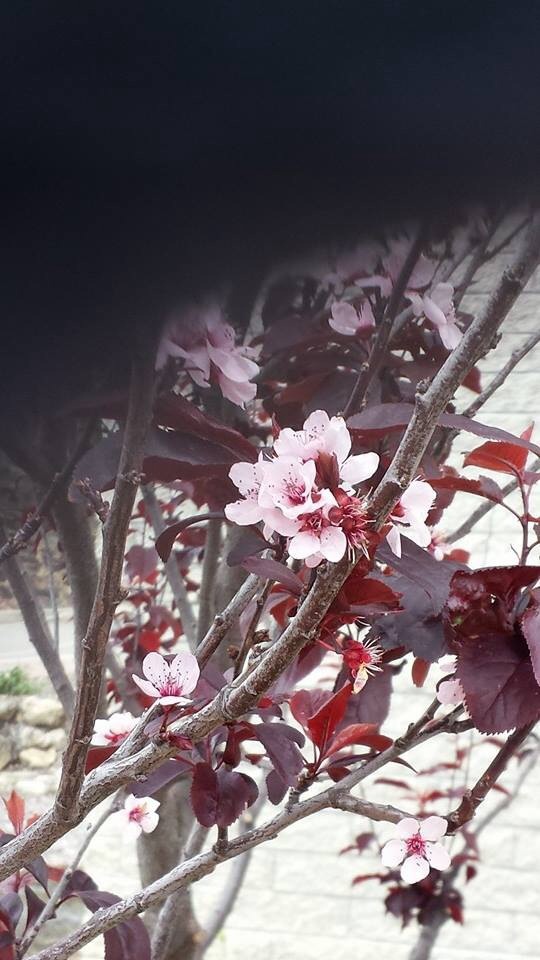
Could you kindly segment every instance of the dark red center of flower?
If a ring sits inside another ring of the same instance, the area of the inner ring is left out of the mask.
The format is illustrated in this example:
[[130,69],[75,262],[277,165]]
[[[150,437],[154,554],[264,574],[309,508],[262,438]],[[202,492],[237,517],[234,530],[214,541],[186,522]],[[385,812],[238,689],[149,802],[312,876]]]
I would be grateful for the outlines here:
[[424,856],[426,848],[424,840],[419,832],[410,837],[406,838],[407,854],[408,856],[417,855]]
[[373,658],[368,649],[363,644],[359,643],[353,647],[349,647],[343,654],[343,657],[347,665],[351,671],[357,670],[360,666],[372,664]]
[[354,546],[358,546],[365,541],[365,530],[368,520],[363,501],[358,498],[347,495],[344,491],[339,490],[337,498],[339,505],[331,508],[328,515],[330,522],[341,527],[350,543]]

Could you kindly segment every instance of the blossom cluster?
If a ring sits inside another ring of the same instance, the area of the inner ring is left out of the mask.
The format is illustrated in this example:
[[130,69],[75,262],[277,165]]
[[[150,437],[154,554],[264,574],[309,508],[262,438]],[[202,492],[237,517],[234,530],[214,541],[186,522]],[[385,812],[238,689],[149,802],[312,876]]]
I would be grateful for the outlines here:
[[[260,454],[257,463],[241,462],[232,466],[229,476],[241,494],[241,499],[227,505],[225,511],[227,518],[238,525],[248,525],[264,522],[265,535],[278,534],[288,538],[288,552],[291,557],[305,561],[308,567],[315,567],[323,560],[338,562],[349,549],[366,550],[368,519],[365,497],[356,496],[355,487],[373,476],[379,466],[379,455],[373,452],[351,455],[352,439],[344,420],[337,416],[330,418],[326,412],[319,410],[312,413],[304,423],[302,430],[282,429],[277,437],[271,454]],[[390,516],[391,526],[387,541],[395,554],[400,555],[400,535],[404,534],[423,546],[430,544],[431,534],[424,521],[436,494],[424,480],[414,480]]]
[[[438,266],[437,261],[422,255],[418,260],[409,278],[404,297],[409,301],[414,317],[426,319],[438,332],[442,342],[447,350],[453,350],[461,340],[462,332],[457,324],[453,300],[454,289],[451,283],[441,281],[434,282]],[[355,278],[354,285],[364,291],[375,288],[382,299],[389,299],[400,274],[411,245],[410,241],[403,237],[388,243],[388,250],[373,258],[379,264],[375,274],[370,271]],[[332,306],[328,324],[337,332],[346,336],[354,336],[370,330],[376,325],[370,300],[365,296],[361,301],[355,298],[355,305],[343,300],[336,300]]]
[[221,309],[215,303],[200,307],[192,306],[175,315],[165,327],[159,346],[156,367],[161,370],[169,357],[184,359],[184,369],[198,387],[207,388],[215,382],[225,397],[233,403],[242,406],[256,397],[256,385],[250,381],[259,373],[259,368],[252,358],[253,349],[242,345],[236,345],[234,329],[224,321]]

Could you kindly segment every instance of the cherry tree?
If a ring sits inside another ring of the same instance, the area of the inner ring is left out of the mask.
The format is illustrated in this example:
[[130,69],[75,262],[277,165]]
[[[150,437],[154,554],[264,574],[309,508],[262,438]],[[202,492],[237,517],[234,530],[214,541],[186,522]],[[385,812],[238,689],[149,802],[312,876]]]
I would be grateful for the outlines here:
[[[463,922],[466,884],[480,868],[480,834],[513,797],[509,792],[482,817],[479,808],[510,764],[518,765],[518,790],[538,756],[534,727],[540,716],[540,607],[538,598],[540,522],[530,505],[540,451],[529,428],[518,437],[475,418],[482,406],[540,339],[532,335],[486,385],[477,364],[497,343],[502,325],[540,262],[540,220],[535,210],[505,215],[486,210],[445,223],[404,226],[348,248],[315,251],[303,262],[273,268],[241,318],[216,291],[177,306],[156,328],[135,330],[129,387],[99,388],[53,416],[42,415],[2,435],[3,450],[41,493],[22,525],[5,533],[0,558],[34,645],[67,716],[68,737],[54,803],[42,816],[27,818],[24,796],[4,798],[12,829],[0,839],[1,960],[62,960],[103,934],[107,960],[201,958],[222,927],[248,874],[251,851],[324,809],[357,818],[361,829],[349,856],[380,849],[380,872],[355,878],[360,898],[365,881],[382,885],[389,915],[420,925],[414,960],[427,957],[445,921]],[[59,656],[22,559],[45,525],[53,525],[65,560],[75,616],[76,678],[73,684]],[[138,848],[142,885],[134,896],[101,889],[79,865],[90,842],[108,817]],[[514,565],[472,569],[467,552],[455,545],[492,508],[511,512],[522,537]],[[196,916],[189,888],[232,860],[229,882],[211,918]],[[38,946],[47,922],[76,896],[93,915],[54,944]],[[464,309],[479,270],[496,256],[507,261],[484,307],[474,315]],[[431,690],[430,703],[419,717],[394,715],[392,688],[398,682]],[[47,850],[89,816],[92,825],[64,871],[47,865]],[[414,747],[440,737],[442,762],[405,780],[396,773]],[[484,501],[456,531],[442,534],[445,512],[456,496]],[[496,748],[479,779],[468,779],[468,756],[479,743]],[[400,793],[400,807],[376,802],[368,792],[380,775]],[[463,466],[452,465],[452,443],[463,432],[472,442]],[[454,778],[446,789],[433,779],[448,770]],[[389,715],[402,731],[396,738],[386,732]],[[520,508],[507,499],[517,489]]]

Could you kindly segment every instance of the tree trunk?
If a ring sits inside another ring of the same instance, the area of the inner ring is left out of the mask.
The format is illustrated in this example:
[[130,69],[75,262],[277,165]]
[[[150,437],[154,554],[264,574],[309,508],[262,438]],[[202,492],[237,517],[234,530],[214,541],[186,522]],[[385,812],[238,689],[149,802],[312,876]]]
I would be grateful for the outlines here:
[[439,911],[430,917],[429,922],[421,927],[420,935],[409,956],[409,960],[429,960],[433,949],[441,929],[449,916]]

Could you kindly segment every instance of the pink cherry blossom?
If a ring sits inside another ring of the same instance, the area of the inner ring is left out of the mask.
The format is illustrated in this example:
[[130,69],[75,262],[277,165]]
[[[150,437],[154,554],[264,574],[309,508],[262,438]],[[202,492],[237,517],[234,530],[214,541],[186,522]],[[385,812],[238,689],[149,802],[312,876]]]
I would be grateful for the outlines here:
[[200,673],[199,665],[194,655],[188,652],[182,652],[175,656],[170,664],[164,657],[156,652],[150,652],[143,660],[142,669],[146,679],[141,678],[133,674],[133,680],[145,694],[156,699],[165,706],[177,703],[184,703],[196,687]]
[[156,812],[160,802],[151,797],[138,798],[133,795],[128,795],[125,800],[123,808],[112,814],[111,819],[116,821],[121,830],[131,838],[135,839],[143,833],[150,833],[157,827],[160,815]]
[[275,440],[274,449],[278,456],[298,458],[304,461],[312,459],[316,461],[320,454],[335,455],[338,466],[340,479],[346,483],[355,485],[371,477],[378,467],[379,459],[377,454],[371,453],[349,456],[352,443],[350,433],[343,418],[335,416],[330,418],[325,411],[316,410],[304,421],[303,430],[295,431],[290,428],[284,428]]
[[366,298],[358,309],[351,304],[344,301],[336,301],[332,306],[329,321],[330,326],[337,332],[346,336],[354,336],[361,331],[366,330],[372,330],[375,326],[375,321],[370,303]]
[[302,514],[318,510],[324,503],[335,502],[328,490],[318,491],[315,485],[316,465],[312,459],[304,462],[294,458],[278,457],[264,464],[263,477],[258,497],[261,506],[268,509],[279,508],[286,518],[295,519]]
[[92,745],[117,745],[123,741],[133,729],[137,723],[137,719],[129,712],[118,712],[113,714],[108,719],[96,719],[94,726],[94,732],[92,740]]
[[396,556],[401,557],[401,535],[408,537],[420,546],[427,547],[431,541],[431,533],[425,522],[428,514],[436,495],[435,490],[425,481],[417,479],[411,483],[390,515],[392,526],[386,538],[392,551]]
[[401,878],[405,883],[413,884],[427,877],[432,867],[438,870],[446,870],[450,865],[451,860],[447,850],[439,841],[447,832],[447,820],[437,816],[430,816],[420,823],[414,818],[404,818],[396,826],[397,838],[389,841],[384,845],[381,854],[383,865],[393,870],[401,864]]
[[[460,681],[456,678],[449,678],[441,681],[437,686],[436,697],[442,705],[456,706],[463,703],[465,696],[463,688]],[[455,673],[456,667],[456,657],[452,655],[448,655],[439,659],[437,665],[441,671],[447,675]]]
[[431,291],[421,296],[415,293],[408,293],[407,295],[411,303],[415,317],[424,315],[437,330],[446,349],[452,351],[459,343],[463,334],[456,322],[453,300],[454,289],[451,283],[437,283]]
[[248,462],[240,462],[232,466],[229,472],[230,478],[238,489],[242,498],[225,506],[225,514],[228,520],[239,525],[251,525],[263,521],[270,532],[275,531],[284,536],[292,535],[297,531],[298,525],[283,513],[270,497],[266,497],[266,502],[271,504],[265,507],[260,501],[260,495],[266,471],[272,461],[265,460],[261,454],[256,464]]
[[338,527],[332,525],[323,508],[298,518],[299,529],[289,542],[288,552],[292,558],[306,560],[308,566],[315,566],[324,559],[334,563],[339,561],[344,555],[347,549],[347,539],[343,531]]
[[167,325],[158,349],[157,368],[162,368],[169,356],[181,358],[185,361],[184,369],[199,387],[208,388],[212,380],[217,382],[224,396],[232,402],[241,406],[256,396],[256,385],[250,382],[259,373],[259,367],[250,357],[253,351],[249,348],[236,345],[234,329],[224,322],[220,308],[215,304],[208,304],[201,307],[193,306],[186,308]]

